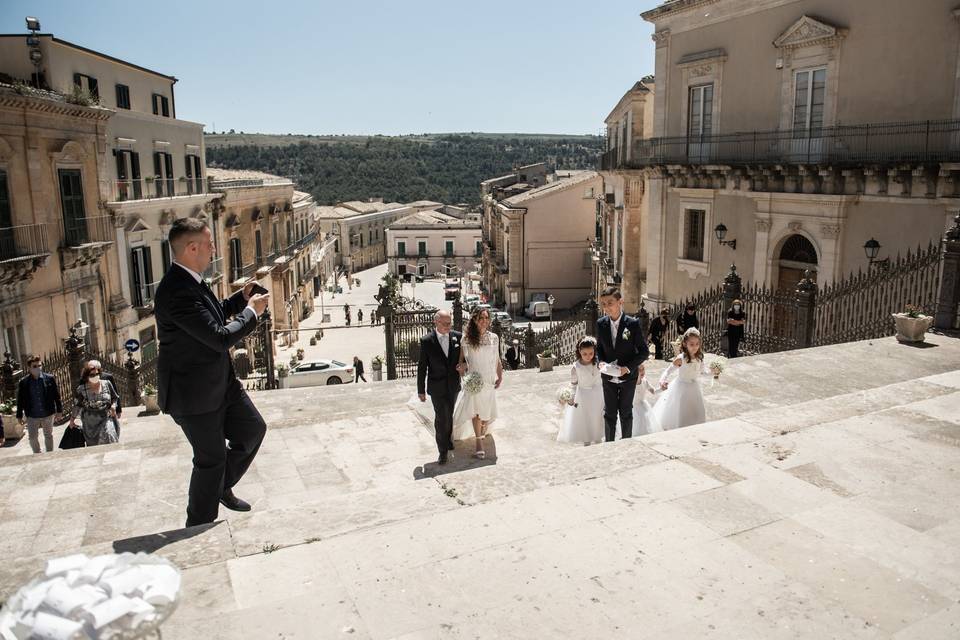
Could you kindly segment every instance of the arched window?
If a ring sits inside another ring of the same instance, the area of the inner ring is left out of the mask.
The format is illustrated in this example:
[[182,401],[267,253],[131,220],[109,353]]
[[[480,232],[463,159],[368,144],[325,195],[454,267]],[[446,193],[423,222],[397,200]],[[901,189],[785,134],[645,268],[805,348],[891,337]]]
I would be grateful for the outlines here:
[[817,252],[812,243],[805,237],[799,234],[796,234],[789,237],[784,243],[780,252],[779,259],[785,261],[810,264],[814,265],[818,264]]

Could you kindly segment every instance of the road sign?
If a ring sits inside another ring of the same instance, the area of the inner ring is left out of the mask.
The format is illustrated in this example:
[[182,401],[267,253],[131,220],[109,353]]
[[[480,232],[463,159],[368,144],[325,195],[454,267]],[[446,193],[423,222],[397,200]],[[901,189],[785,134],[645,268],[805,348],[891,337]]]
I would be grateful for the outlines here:
[[134,353],[140,349],[140,342],[135,339],[129,339],[124,345],[127,351],[131,353]]

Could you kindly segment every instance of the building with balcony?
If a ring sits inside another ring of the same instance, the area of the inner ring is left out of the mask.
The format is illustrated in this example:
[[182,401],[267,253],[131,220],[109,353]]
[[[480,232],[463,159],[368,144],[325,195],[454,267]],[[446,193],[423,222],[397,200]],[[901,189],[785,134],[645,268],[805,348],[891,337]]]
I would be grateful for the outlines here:
[[674,300],[719,282],[734,262],[744,280],[792,289],[807,269],[821,284],[872,265],[864,246],[873,238],[881,247],[876,259],[897,255],[938,240],[960,205],[960,25],[955,1],[937,0],[922,3],[876,0],[867,11],[860,3],[826,3],[815,0],[672,0],[642,14],[654,27],[656,93],[651,137],[632,135],[629,152],[616,155],[604,168],[647,179],[645,199],[649,200],[646,252],[646,295],[655,300]]
[[[5,61],[1,70],[12,76],[45,84],[61,92],[83,96],[115,112],[106,124],[107,160],[101,171],[99,187],[115,225],[115,242],[123,297],[132,309],[117,319],[118,329],[141,342],[146,357],[156,348],[156,333],[153,318],[153,297],[156,287],[172,260],[165,235],[174,218],[208,214],[210,202],[218,196],[208,193],[206,182],[203,124],[177,119],[174,89],[177,78],[60,39],[48,34],[40,34],[32,44],[25,36],[0,36],[0,55]],[[40,77],[32,76],[31,48],[40,50]]]
[[482,235],[481,224],[477,221],[467,221],[439,211],[421,211],[402,218],[386,228],[389,272],[398,276],[410,273],[422,276],[440,274],[447,276],[460,276],[469,273],[482,258]]
[[395,202],[385,203],[378,197],[367,202],[353,201],[345,202],[332,206],[320,206],[318,212],[320,232],[336,235],[338,239],[335,245],[336,263],[342,272],[349,274],[387,262],[388,249],[386,231],[387,227],[404,217],[420,211],[429,211],[444,207],[442,203],[430,201],[419,201],[408,204],[403,204]]
[[92,349],[108,353],[119,353],[127,336],[122,329],[128,304],[123,297],[115,246],[116,238],[112,214],[100,204],[104,198],[100,170],[107,162],[106,136],[112,111],[96,106],[84,106],[68,102],[64,94],[0,85],[0,348],[22,364],[29,353],[47,354],[62,348],[71,328],[77,326]]
[[219,287],[219,292],[224,298],[254,279],[271,293],[270,307],[274,317],[274,327],[280,334],[281,340],[295,339],[300,320],[311,313],[316,289],[313,252],[318,241],[316,213],[317,207],[311,195],[295,190],[293,182],[289,179],[256,171],[232,170],[211,167],[207,169],[210,190],[217,195],[214,217],[214,237],[221,263],[220,271],[211,273],[212,286]]
[[652,125],[654,85],[653,76],[646,76],[631,87],[621,98],[605,120],[607,145],[601,160],[601,173],[604,183],[603,191],[597,201],[597,221],[593,260],[594,293],[608,286],[617,285],[621,290],[626,308],[632,313],[638,308],[645,290],[646,268],[646,247],[649,206],[645,198],[646,182],[641,172],[616,170],[617,166],[631,159],[632,141],[649,137]]
[[586,299],[591,294],[593,266],[593,243],[596,236],[597,198],[602,192],[603,180],[595,171],[558,171],[549,173],[544,163],[522,167],[510,174],[484,181],[481,185],[483,207],[482,230],[483,237],[482,284],[490,301],[515,313],[521,311],[537,295],[553,295],[558,309],[568,308]]

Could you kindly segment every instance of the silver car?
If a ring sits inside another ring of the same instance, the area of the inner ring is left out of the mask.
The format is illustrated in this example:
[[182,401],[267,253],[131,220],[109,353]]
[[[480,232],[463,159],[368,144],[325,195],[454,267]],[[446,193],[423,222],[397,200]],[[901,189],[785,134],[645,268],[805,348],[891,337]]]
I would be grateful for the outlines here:
[[319,359],[315,360],[302,362],[288,373],[283,386],[287,388],[293,388],[341,384],[354,382],[354,367],[335,360]]
[[506,328],[512,328],[512,319],[508,312],[496,310],[491,310],[491,321],[499,321],[501,327]]

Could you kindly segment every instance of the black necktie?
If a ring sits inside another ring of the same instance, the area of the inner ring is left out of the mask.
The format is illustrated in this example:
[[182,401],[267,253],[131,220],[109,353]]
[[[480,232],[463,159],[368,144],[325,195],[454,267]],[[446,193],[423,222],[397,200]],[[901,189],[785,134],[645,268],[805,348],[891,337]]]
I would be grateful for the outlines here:
[[201,278],[200,284],[207,297],[213,304],[217,311],[217,314],[223,322],[224,319],[221,305],[216,296],[209,285],[206,280]]

